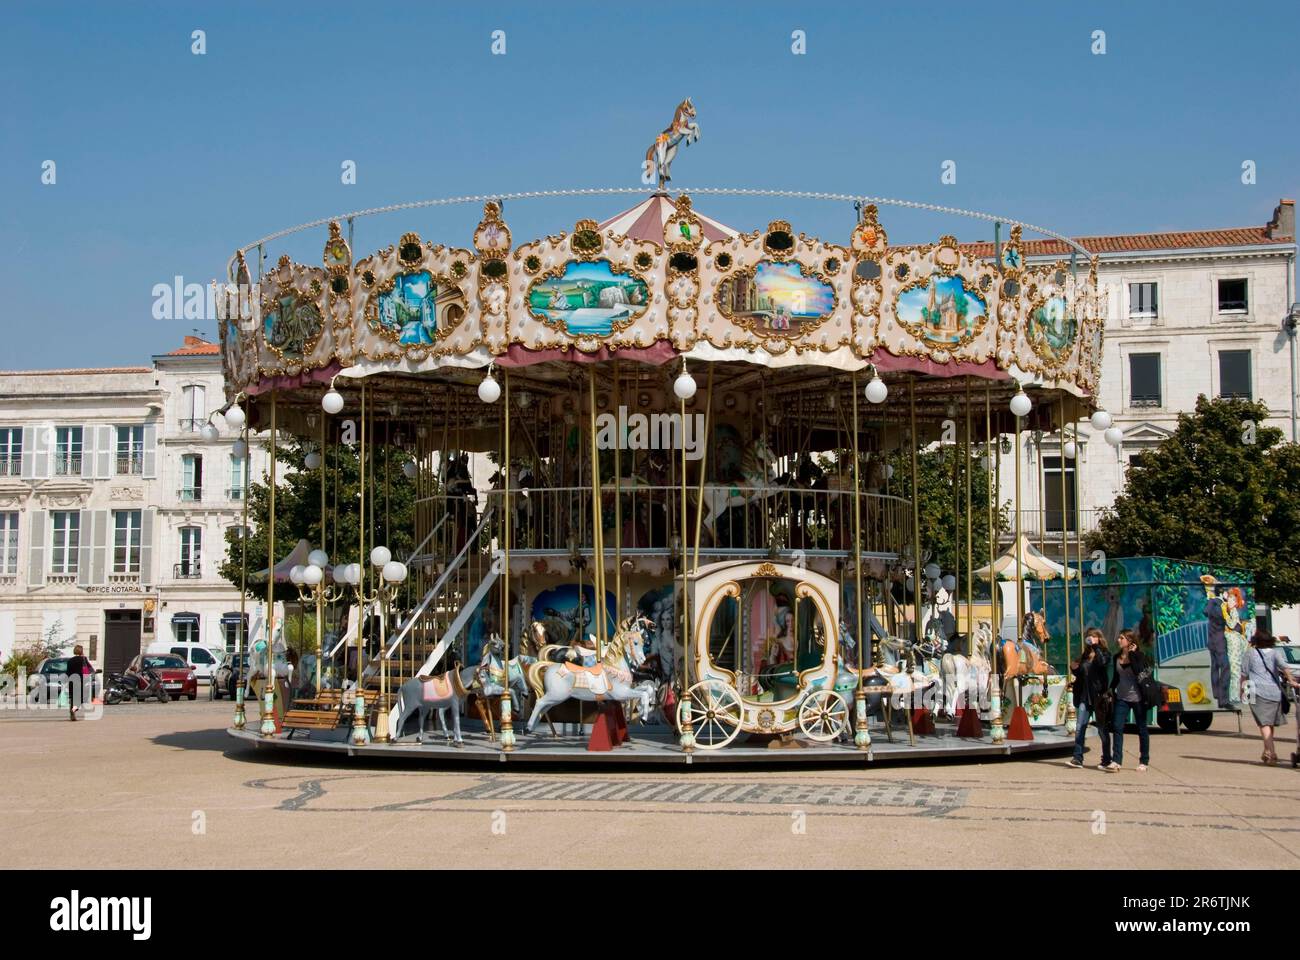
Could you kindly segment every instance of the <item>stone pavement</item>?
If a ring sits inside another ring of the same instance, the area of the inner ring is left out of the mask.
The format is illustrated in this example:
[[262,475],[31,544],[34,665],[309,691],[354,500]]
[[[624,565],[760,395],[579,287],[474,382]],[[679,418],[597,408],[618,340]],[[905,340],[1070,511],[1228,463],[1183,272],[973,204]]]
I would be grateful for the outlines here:
[[[7,797],[0,821],[0,867],[251,867],[537,867],[553,865],[627,867],[960,867],[970,865],[1023,868],[1134,866],[1182,869],[1300,866],[1300,771],[1261,766],[1258,737],[1236,735],[1234,723],[1205,734],[1152,735],[1152,770],[1114,774],[1069,768],[1063,758],[860,768],[776,768],[610,769],[588,765],[561,771],[495,765],[452,769],[253,750],[224,733],[234,708],[204,701],[106,707],[104,719],[73,724],[55,715],[0,712],[0,763]],[[1290,728],[1278,748],[1285,757],[1295,748]],[[1125,745],[1136,755],[1135,735]]]

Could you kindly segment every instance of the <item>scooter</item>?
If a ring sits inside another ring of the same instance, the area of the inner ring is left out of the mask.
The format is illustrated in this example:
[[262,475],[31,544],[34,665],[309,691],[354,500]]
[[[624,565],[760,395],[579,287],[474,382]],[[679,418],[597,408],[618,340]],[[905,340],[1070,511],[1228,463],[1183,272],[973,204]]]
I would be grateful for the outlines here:
[[111,673],[105,697],[105,703],[111,705],[117,704],[127,700],[142,702],[155,698],[160,702],[169,702],[171,698],[163,686],[160,676],[151,669],[146,669],[138,674],[129,671],[123,674]]

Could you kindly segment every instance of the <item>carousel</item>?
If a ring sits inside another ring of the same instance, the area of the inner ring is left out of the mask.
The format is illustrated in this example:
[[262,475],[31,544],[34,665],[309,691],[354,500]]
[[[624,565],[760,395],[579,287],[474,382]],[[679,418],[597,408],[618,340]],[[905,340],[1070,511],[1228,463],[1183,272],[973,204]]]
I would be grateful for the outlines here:
[[[687,762],[809,759],[858,763],[930,756],[1023,755],[1072,743],[1074,718],[1061,676],[1079,637],[1047,637],[1023,584],[1052,566],[1027,567],[1023,550],[998,558],[997,536],[1021,545],[1021,437],[1055,435],[1067,456],[1097,393],[1105,315],[1092,255],[1060,234],[1004,217],[932,208],[993,226],[993,242],[890,245],[881,208],[926,205],[850,195],[668,188],[675,153],[700,137],[689,99],[647,150],[645,190],[582,190],[428,201],[325,219],[240,247],[230,260],[220,329],[228,400],[209,428],[237,432],[236,456],[258,442],[270,448],[263,555],[242,555],[246,602],[257,609],[231,735],[260,747],[459,760]],[[742,231],[696,209],[705,196],[741,194],[845,205],[854,219],[846,236],[822,239],[778,218]],[[358,256],[354,231],[411,210],[467,203],[483,209],[472,236],[435,240],[397,230],[388,246]],[[593,214],[537,239],[515,237],[506,210],[537,196],[580,196]],[[947,559],[922,540],[935,500],[918,481],[918,457],[949,449]],[[318,517],[285,536],[276,491],[319,489]],[[319,230],[321,262],[270,261],[276,238]],[[1025,231],[1051,238],[1062,259],[1028,264]],[[390,513],[396,483],[405,491],[400,525]],[[1081,543],[1063,533],[1064,557],[1080,559]],[[612,213],[619,194],[637,194],[632,209]],[[306,613],[315,631],[285,630]]]

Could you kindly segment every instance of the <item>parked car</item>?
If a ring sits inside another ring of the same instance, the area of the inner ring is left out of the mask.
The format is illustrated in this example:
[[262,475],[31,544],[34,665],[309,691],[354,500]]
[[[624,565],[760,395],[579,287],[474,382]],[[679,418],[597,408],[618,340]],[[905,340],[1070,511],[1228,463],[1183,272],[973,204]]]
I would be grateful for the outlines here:
[[[66,678],[66,670],[69,657],[45,658],[41,661],[33,683],[29,678],[30,688],[30,696],[38,703],[46,703],[48,698],[58,698]],[[82,694],[87,701],[95,697],[102,688],[102,676],[92,662],[92,669],[97,671],[90,677],[89,688]]]
[[233,653],[224,655],[220,663],[213,672],[213,677],[209,685],[210,699],[235,698],[239,677],[248,677],[248,654],[240,654],[238,663]]
[[148,647],[146,654],[175,654],[191,665],[198,681],[205,683],[209,683],[225,652],[199,643],[185,642],[156,642]]
[[1300,645],[1289,643],[1280,643],[1276,648],[1280,653],[1284,667],[1294,679],[1300,680]]
[[160,675],[164,687],[174,700],[183,696],[192,701],[197,698],[197,681],[196,674],[187,662],[175,654],[158,654],[146,653],[135,658],[127,669],[137,672],[145,668],[152,669]]

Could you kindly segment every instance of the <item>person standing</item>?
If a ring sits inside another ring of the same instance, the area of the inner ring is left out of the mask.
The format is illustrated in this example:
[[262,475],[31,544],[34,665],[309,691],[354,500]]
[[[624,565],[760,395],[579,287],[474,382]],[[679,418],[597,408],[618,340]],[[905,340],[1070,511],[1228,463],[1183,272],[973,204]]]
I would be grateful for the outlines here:
[[1143,772],[1149,768],[1149,735],[1147,712],[1151,705],[1143,702],[1142,690],[1143,674],[1147,667],[1146,659],[1140,650],[1136,634],[1131,630],[1124,630],[1119,634],[1120,652],[1116,658],[1114,674],[1111,683],[1115,705],[1112,752],[1114,761],[1104,769],[1110,772],[1118,772],[1122,769],[1124,728],[1131,714],[1138,729],[1140,752],[1138,771]]
[[1288,688],[1300,686],[1287,672],[1275,647],[1276,639],[1263,627],[1257,629],[1250,641],[1251,648],[1244,658],[1244,668],[1242,681],[1243,697],[1249,704],[1255,720],[1260,729],[1264,748],[1261,760],[1265,765],[1276,765],[1277,759],[1274,738],[1275,728],[1283,723],[1285,717],[1284,700]]
[[74,645],[73,654],[68,660],[65,669],[65,689],[68,697],[69,719],[75,722],[83,700],[84,688],[88,685],[90,676],[92,672],[89,661],[84,656],[84,651],[82,645]]
[[1093,627],[1085,635],[1083,653],[1073,666],[1073,696],[1077,717],[1074,753],[1069,763],[1071,767],[1083,768],[1084,745],[1090,718],[1095,721],[1101,743],[1101,760],[1098,769],[1107,769],[1112,762],[1110,725],[1114,702],[1110,692],[1109,675],[1110,655],[1105,646],[1104,637],[1100,629]]

